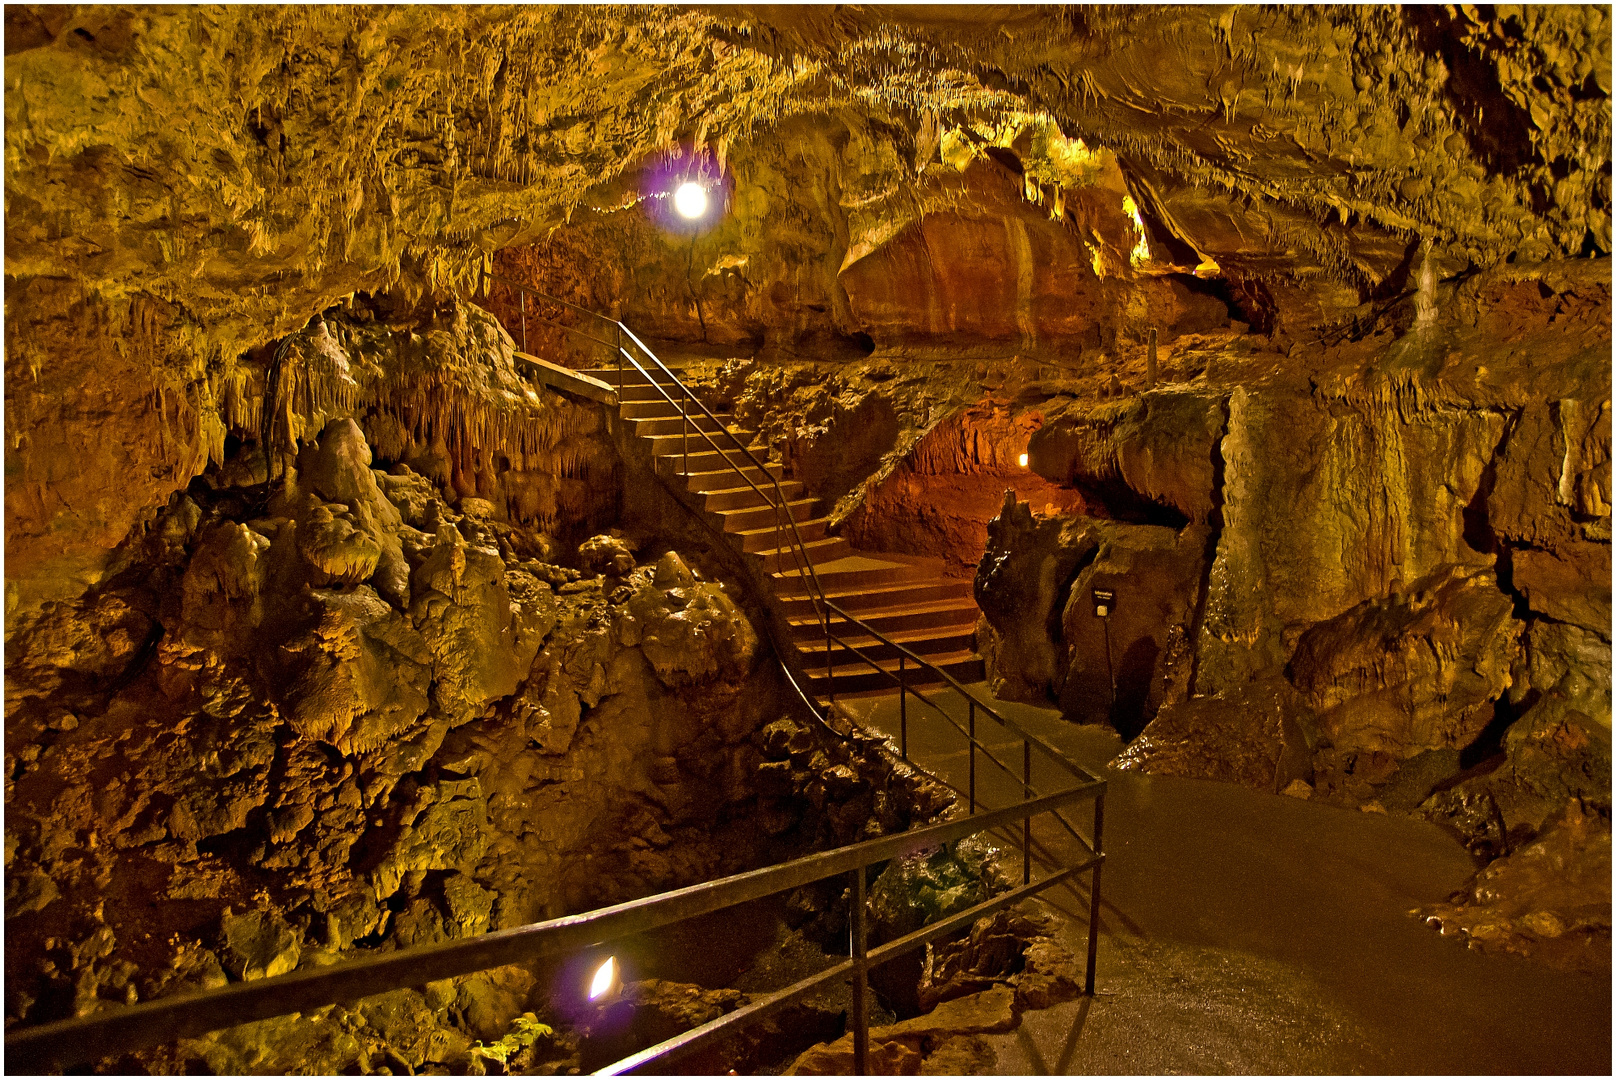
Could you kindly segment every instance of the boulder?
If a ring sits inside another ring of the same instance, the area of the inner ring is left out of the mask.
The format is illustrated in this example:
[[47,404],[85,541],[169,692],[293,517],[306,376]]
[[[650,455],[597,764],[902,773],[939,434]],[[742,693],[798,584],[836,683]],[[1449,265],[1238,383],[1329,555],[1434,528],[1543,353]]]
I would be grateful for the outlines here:
[[1611,740],[1609,728],[1581,711],[1564,695],[1552,692],[1540,698],[1504,732],[1502,754],[1473,768],[1425,798],[1419,807],[1420,815],[1456,830],[1474,853],[1490,856],[1502,854],[1533,837],[1574,798],[1586,807],[1609,810],[1611,794]]
[[1281,678],[1272,677],[1240,687],[1163,706],[1135,741],[1112,763],[1115,767],[1151,773],[1237,783],[1257,790],[1278,792],[1297,780],[1312,779],[1310,730],[1313,726],[1310,710],[1293,688]]
[[1028,443],[1028,465],[1034,472],[1056,483],[1074,485],[1120,516],[1129,512],[1173,516],[1205,524],[1214,509],[1218,495],[1218,446],[1224,431],[1225,407],[1222,395],[1176,390],[1151,390],[1121,402],[1097,406],[1073,402],[1053,411]]
[[1608,637],[1611,625],[1611,548],[1609,543],[1577,541],[1566,541],[1551,551],[1523,549],[1514,552],[1512,558],[1512,581],[1532,612]]
[[[1054,684],[1060,708],[1069,719],[1091,723],[1110,723],[1127,738],[1139,732],[1165,702],[1180,700],[1190,692],[1190,641],[1207,541],[1205,530],[1194,526],[1177,533],[1170,528],[1089,519],[1082,524],[1099,540],[1093,560],[1073,577],[1060,618],[1059,654],[1065,671]],[[1105,617],[1098,616],[1093,594],[1098,588],[1115,594]]]
[[366,585],[348,592],[318,589],[307,593],[304,629],[262,660],[271,684],[280,687],[280,704],[289,722],[303,737],[328,743],[345,754],[375,749],[409,731],[427,710],[434,658],[425,640],[412,623]]
[[[1019,1022],[1014,993],[1009,988],[1001,987],[945,1002],[927,1014],[886,1026],[872,1027],[869,1032],[869,1070],[872,1075],[915,1075],[935,1071],[924,1068],[932,1055],[943,1054],[942,1064],[953,1067],[961,1060],[979,1060],[982,1055],[968,1053],[955,1041],[972,1035],[999,1034],[1013,1030]],[[853,1071],[853,1037],[850,1032],[837,1041],[808,1049],[793,1062],[786,1075],[851,1075]],[[935,1072],[947,1075],[941,1068]]]
[[1534,692],[1541,694],[1556,692],[1571,700],[1579,710],[1609,729],[1611,713],[1611,650],[1608,641],[1599,633],[1568,624],[1538,619],[1529,624],[1525,637],[1525,648],[1512,673],[1511,703],[1519,706]]
[[989,543],[974,580],[974,596],[992,633],[981,644],[993,695],[1005,699],[1045,705],[1054,697],[1055,680],[1065,674],[1059,649],[1051,633],[1065,607],[1072,579],[1080,567],[1093,560],[1101,542],[1086,520],[1035,516],[1030,505],[1016,501],[1014,491],[1007,491],[1001,512],[988,524]]
[[224,969],[237,979],[250,980],[277,976],[294,970],[297,966],[301,950],[301,942],[297,934],[277,916],[271,913],[254,911],[239,915],[226,915],[221,918],[219,959]]
[[1411,911],[1446,936],[1457,936],[1472,948],[1529,956],[1557,968],[1609,974],[1611,963],[1611,832],[1608,818],[1572,799],[1554,824],[1538,839],[1485,867],[1450,900]]
[[580,563],[589,573],[607,573],[620,578],[634,569],[635,561],[632,548],[621,538],[603,534],[590,538],[580,545],[578,552]]
[[991,891],[988,879],[990,851],[975,837],[933,850],[893,859],[870,886],[869,899],[872,944],[881,944],[917,930],[922,926],[987,900]]
[[1399,761],[1425,750],[1458,749],[1471,744],[1493,718],[1493,704],[1508,688],[1523,626],[1512,617],[1513,601],[1498,589],[1494,573],[1476,567],[1447,566],[1309,629],[1300,638],[1286,672],[1317,715],[1318,733],[1339,752],[1384,753]]

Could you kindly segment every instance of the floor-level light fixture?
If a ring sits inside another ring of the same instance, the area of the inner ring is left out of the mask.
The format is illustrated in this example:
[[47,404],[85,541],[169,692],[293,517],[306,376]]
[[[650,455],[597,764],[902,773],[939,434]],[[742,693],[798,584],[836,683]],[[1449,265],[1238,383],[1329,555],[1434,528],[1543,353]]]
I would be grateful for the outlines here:
[[614,956],[609,956],[596,970],[591,981],[588,997],[592,1002],[605,1000],[614,990],[617,983],[617,967]]

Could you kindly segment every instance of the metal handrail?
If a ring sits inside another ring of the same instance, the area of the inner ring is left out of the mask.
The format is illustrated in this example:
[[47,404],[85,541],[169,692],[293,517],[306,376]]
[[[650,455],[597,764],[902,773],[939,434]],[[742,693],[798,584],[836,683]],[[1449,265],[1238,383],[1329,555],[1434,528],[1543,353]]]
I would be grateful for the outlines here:
[[[1016,774],[976,738],[976,714],[979,709],[1023,739],[1023,766],[1020,780],[1024,797],[1033,798],[1031,751],[1034,746],[1067,771],[1086,782],[1096,779],[1043,739],[1028,732],[982,700],[941,667],[897,643],[831,601],[817,575],[777,476],[773,475],[647,345],[621,321],[479,268],[486,281],[497,281],[523,296],[524,321],[522,329],[525,347],[525,296],[530,294],[614,326],[619,341],[615,346],[557,322],[551,324],[614,348],[622,388],[622,358],[626,358],[680,415],[684,442],[684,476],[690,476],[688,457],[689,409],[680,405],[649,370],[621,345],[624,334],[716,427],[726,432],[747,460],[772,482],[778,501],[771,501],[698,425],[698,433],[776,514],[773,568],[780,572],[781,513],[792,531],[791,551],[798,578],[815,610],[825,635],[826,696],[833,706],[836,698],[832,640],[889,678],[894,675],[831,631],[832,613],[899,652],[900,753],[907,760],[907,694],[911,693],[934,710],[967,740],[969,754],[967,795],[970,814],[976,814],[976,754],[978,749],[1013,780]],[[909,688],[904,677],[906,659],[931,672],[964,697],[969,705],[968,727],[964,729],[945,710],[917,690]],[[1063,828],[1089,852],[1100,853],[1104,800],[1096,805],[1092,842],[1084,839],[1075,826],[1056,810],[1053,815]],[[797,682],[771,634],[771,643],[791,684],[815,718],[825,727],[831,727],[827,716]],[[1091,925],[1099,916],[1099,870],[1096,866],[1091,898]],[[1030,818],[1023,821],[1023,851],[1031,850]],[[1090,965],[1092,969],[1096,939],[1090,934]],[[1030,880],[1030,860],[1024,863],[1024,880]]]
[[[964,791],[944,781],[950,788],[967,797],[971,814],[976,812],[975,754],[979,751],[1010,778],[1015,779],[1015,772],[975,738],[975,706],[973,702],[968,729],[962,726],[942,707],[918,689],[907,687],[900,674],[896,675],[842,637],[831,635],[835,642],[883,675],[898,683],[901,704],[905,693],[911,694],[932,709],[948,724],[968,740],[970,754],[968,787]],[[1034,744],[1081,779],[1093,780],[1092,775],[1064,759],[1035,736],[1006,721],[997,713],[989,712],[1012,732],[1022,735],[1024,749],[1022,783],[1024,795],[1029,797],[1038,795],[1037,788],[1031,784],[1031,749]],[[1088,851],[1095,850],[1071,822],[1055,810],[1052,814],[1070,836]],[[900,744],[902,757],[907,760],[907,723],[906,710],[900,707]],[[872,630],[878,639],[912,658],[913,652]]]
[[[1088,797],[1095,799],[1097,822],[1102,817],[1106,782],[1098,780],[998,810],[821,852],[784,863],[584,913],[444,943],[360,958],[333,966],[166,998],[9,1032],[5,1037],[6,1068],[11,1073],[66,1067],[254,1021],[562,953],[568,953],[746,903],[841,874],[852,874],[855,886],[853,970],[858,1001],[862,1001],[868,968],[963,924],[966,912],[870,952],[863,943],[865,869],[871,865],[948,843]],[[1094,870],[1096,891],[1103,853],[1046,877],[1031,887],[1000,895],[979,907],[984,913],[1051,886],[1083,870]],[[613,1073],[640,1066],[664,1053],[682,1052],[697,1040],[689,1033],[602,1070]],[[847,972],[844,964],[765,1000],[740,1019],[746,1019]],[[1086,992],[1092,993],[1097,914],[1091,920]],[[856,1042],[867,1048],[868,1026],[866,1017],[855,1033]]]
[[[807,587],[811,581],[810,597],[821,610],[828,601],[789,507],[778,477],[729,431],[708,408],[636,334],[621,321],[491,272],[479,267],[482,281],[498,283],[523,295],[532,295],[597,319],[615,328],[620,340],[615,344],[547,319],[542,321],[613,348],[621,374],[621,359],[626,358],[688,423],[690,411],[676,402],[652,373],[620,344],[624,334],[706,417],[731,437],[736,449],[773,484],[776,499],[772,500],[746,476],[744,467],[739,467],[705,432],[697,431],[730,468],[776,512],[774,567],[780,570],[779,543],[782,538],[781,519],[789,526],[792,540],[791,550],[798,577]],[[688,431],[685,431],[685,474],[688,478]],[[822,621],[828,637],[829,626],[828,613],[823,613]],[[619,390],[623,387],[620,373]],[[525,350],[525,320],[523,330]]]
[[[718,419],[637,334],[619,320],[480,268],[483,279],[586,315],[614,327],[620,336],[625,335],[712,423],[727,434],[751,464],[772,481],[779,502],[771,501],[705,432],[697,431],[733,471],[776,511],[776,544],[774,566],[779,569],[780,516],[783,508],[795,542],[791,549],[799,580],[808,588],[808,597],[817,610],[826,641],[826,682],[828,699],[834,704],[834,680],[831,644],[834,640],[889,678],[893,674],[831,633],[831,612],[900,653],[900,670],[896,679],[900,697],[900,754],[907,760],[907,727],[906,694],[912,694],[937,712],[968,741],[970,755],[968,797],[972,813],[975,809],[975,754],[979,750],[1012,779],[1015,774],[975,737],[975,714],[979,709],[1080,780],[1094,780],[1093,776],[1069,760],[1045,740],[1030,733],[979,698],[939,666],[890,639],[828,599],[809,558],[778,479]],[[969,702],[969,729],[964,729],[939,706],[906,684],[903,673],[905,659],[935,674]],[[541,321],[614,349],[620,358],[625,356],[663,398],[688,421],[688,413],[635,357],[621,346],[540,316]],[[1054,816],[1075,839],[1088,846],[1074,826],[1058,813]],[[819,710],[793,676],[791,683],[817,717]],[[1035,791],[1030,782],[1030,762],[1024,760],[1022,786],[1028,795]],[[689,475],[687,446],[685,475]]]

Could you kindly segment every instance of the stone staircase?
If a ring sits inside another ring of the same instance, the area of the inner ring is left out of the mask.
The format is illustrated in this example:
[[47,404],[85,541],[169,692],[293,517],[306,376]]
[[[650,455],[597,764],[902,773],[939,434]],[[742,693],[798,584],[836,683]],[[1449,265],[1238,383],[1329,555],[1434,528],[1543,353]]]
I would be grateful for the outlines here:
[[[772,577],[775,594],[811,682],[806,689],[821,699],[892,692],[897,685],[839,643],[827,644],[809,585],[792,550],[790,528],[781,529],[773,506],[695,432],[725,429],[764,466],[744,465],[744,476],[772,497],[776,478],[820,587],[829,600],[962,682],[983,679],[983,661],[974,650],[974,630],[978,615],[970,581],[943,576],[940,560],[855,551],[846,540],[829,534],[820,500],[808,495],[800,482],[784,478],[781,463],[770,460],[770,447],[722,413],[689,421],[687,440],[678,407],[640,371],[608,368],[580,372],[617,390],[620,413],[635,436],[648,442],[659,473],[698,497],[711,521]],[[899,670],[898,652],[844,620],[831,625],[835,634],[889,671]],[[910,686],[933,685],[940,681],[931,671],[905,660],[905,678]],[[728,435],[714,440],[736,459],[740,457]],[[681,396],[659,371],[656,378],[677,402]]]

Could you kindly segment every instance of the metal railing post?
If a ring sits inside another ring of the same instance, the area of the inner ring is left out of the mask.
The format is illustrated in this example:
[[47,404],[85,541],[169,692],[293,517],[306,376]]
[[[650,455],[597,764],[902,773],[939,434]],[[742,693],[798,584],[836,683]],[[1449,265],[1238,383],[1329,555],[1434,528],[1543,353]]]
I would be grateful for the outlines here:
[[623,356],[622,341],[622,323],[616,322],[616,347],[615,354],[619,394],[623,389],[624,377],[622,360]]
[[900,751],[904,760],[908,761],[907,746],[907,720],[906,697],[905,662],[906,658],[901,652],[899,658],[900,717]]
[[853,1071],[855,1075],[868,1075],[868,1043],[869,1035],[867,1002],[868,984],[865,870],[862,866],[853,871],[854,881],[851,916],[852,952],[854,963],[853,1019],[854,1023],[854,1058]]
[[969,792],[970,814],[975,814],[977,805],[976,794],[976,711],[974,698],[969,701],[969,725],[968,730],[969,752]]
[[[1094,863],[1091,889],[1085,985],[1085,994],[1092,997],[1095,991],[1095,982],[1100,910],[1101,871],[1103,866],[1103,857]],[[1095,856],[1103,856],[1102,830],[1103,826],[1105,789],[1101,788],[1094,801],[1093,852]]]
[[830,627],[830,613],[828,608],[825,613],[825,622],[826,644],[825,653],[827,693],[828,700],[833,706],[835,699],[835,687],[832,660],[832,639]]
[[525,305],[526,291],[518,287],[519,305],[521,317],[522,351],[528,353],[528,347],[526,333],[526,316]]
[[[1023,858],[1023,884],[1030,884],[1030,817],[1023,818],[1023,834],[1022,838]],[[1023,800],[1030,799],[1031,741],[1024,739],[1023,770]]]

